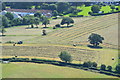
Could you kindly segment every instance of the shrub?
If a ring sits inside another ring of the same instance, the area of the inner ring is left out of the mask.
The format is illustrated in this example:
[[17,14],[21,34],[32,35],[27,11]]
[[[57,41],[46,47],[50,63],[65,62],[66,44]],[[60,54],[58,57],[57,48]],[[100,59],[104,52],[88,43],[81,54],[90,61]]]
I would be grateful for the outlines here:
[[17,44],[23,44],[23,41],[18,41]]
[[95,62],[87,61],[89,62],[84,62],[83,65],[83,67],[97,67],[97,63]]
[[98,5],[94,5],[91,7],[91,11],[94,13],[98,13],[100,10],[100,6]]
[[93,62],[92,65],[92,67],[97,67],[97,63],[95,62]]
[[112,66],[107,66],[107,70],[109,71],[112,71]]
[[102,64],[101,66],[101,70],[106,70],[106,65]]
[[60,24],[56,24],[55,27],[61,27],[61,25]]
[[120,75],[120,65],[117,65],[115,69],[117,73],[119,73]]
[[84,62],[83,65],[83,67],[89,67],[89,64],[86,62]]
[[13,41],[6,41],[8,42],[4,42],[7,43],[16,43]]
[[65,63],[70,62],[72,61],[72,58],[70,54],[65,51],[64,51],[59,54],[61,55],[58,55],[61,60],[67,62]]
[[88,12],[88,15],[89,13],[92,17],[94,14],[93,12]]

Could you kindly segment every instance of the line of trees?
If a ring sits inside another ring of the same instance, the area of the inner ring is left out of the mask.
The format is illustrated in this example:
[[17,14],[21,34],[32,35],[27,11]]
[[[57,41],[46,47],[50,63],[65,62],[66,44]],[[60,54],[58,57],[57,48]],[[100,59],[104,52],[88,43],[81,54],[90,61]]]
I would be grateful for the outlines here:
[[34,26],[35,25],[36,26],[35,29],[36,28],[40,27],[38,25],[41,23],[46,26],[44,27],[48,27],[47,26],[50,22],[49,18],[48,18],[44,16],[42,16],[40,12],[37,12],[33,15],[35,16],[27,15],[21,18],[14,18],[13,14],[9,12],[8,11],[5,15],[1,15],[0,17],[2,24],[0,27],[0,31],[2,34],[3,36],[5,31],[6,33],[5,28],[6,28],[14,26],[27,25],[28,25],[29,28],[34,28]]
[[[70,55],[67,51],[63,51],[59,54],[61,55],[58,55],[60,59],[66,63],[71,63],[73,59],[72,58],[71,53]],[[98,64],[95,62],[87,61],[89,62],[84,62],[83,65],[83,67],[92,68],[97,68]],[[100,69],[100,70],[112,72],[112,68],[113,70],[112,66],[108,65],[107,67],[105,64],[101,64]],[[115,70],[115,72],[120,73],[120,65],[116,65]]]

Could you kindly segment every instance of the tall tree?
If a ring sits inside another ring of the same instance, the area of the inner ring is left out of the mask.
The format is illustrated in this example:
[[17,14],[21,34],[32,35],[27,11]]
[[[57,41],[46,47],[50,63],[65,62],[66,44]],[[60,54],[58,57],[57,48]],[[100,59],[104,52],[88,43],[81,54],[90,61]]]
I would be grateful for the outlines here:
[[12,26],[8,23],[10,22],[7,18],[6,16],[2,16],[2,26],[4,26],[6,28]]
[[68,10],[70,7],[69,3],[67,2],[58,2],[57,5],[57,10],[59,13],[63,13],[63,12]]
[[117,65],[115,68],[116,72],[119,73],[120,73],[120,65]]
[[65,63],[70,62],[72,61],[72,57],[68,52],[64,51],[59,54],[61,55],[58,55],[61,60],[67,62]]
[[46,17],[44,17],[42,21],[42,25],[45,25],[45,29],[49,23],[50,25],[50,20]]
[[36,17],[35,16],[34,23],[36,26],[37,28],[40,22],[40,19]]
[[5,15],[9,20],[13,20],[14,18],[13,14],[11,12],[7,12]]
[[94,45],[92,46],[97,46],[101,43],[103,42],[101,41],[105,39],[101,36],[102,35],[92,33],[88,38],[90,40],[87,40],[91,42],[89,43]]
[[72,18],[68,17],[64,17],[61,22],[61,25],[67,24],[67,28],[69,25],[69,24],[74,23],[74,20]]
[[0,31],[2,34],[3,37],[5,35],[3,34],[7,31],[4,29],[4,26],[0,26]]
[[93,5],[91,8],[92,12],[94,13],[98,13],[100,10],[100,6],[98,5]]
[[50,4],[49,6],[49,10],[52,10],[53,11],[57,9],[57,5],[55,4]]

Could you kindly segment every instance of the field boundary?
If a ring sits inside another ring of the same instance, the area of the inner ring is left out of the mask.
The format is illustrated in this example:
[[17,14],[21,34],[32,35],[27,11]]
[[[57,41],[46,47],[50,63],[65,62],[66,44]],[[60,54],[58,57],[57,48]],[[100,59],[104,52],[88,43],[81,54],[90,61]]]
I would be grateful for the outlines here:
[[116,71],[110,71],[112,72],[105,70],[101,70],[97,68],[99,67],[84,67],[83,64],[77,64],[71,63],[67,63],[59,61],[53,60],[41,59],[33,58],[29,59],[31,58],[21,58],[14,57],[10,58],[0,58],[0,62],[3,63],[5,62],[3,61],[8,61],[8,63],[11,62],[26,62],[30,63],[28,62],[32,63],[45,64],[50,64],[58,66],[70,67],[73,68],[80,69],[93,72],[107,75],[112,76],[120,77],[120,74],[115,72]]

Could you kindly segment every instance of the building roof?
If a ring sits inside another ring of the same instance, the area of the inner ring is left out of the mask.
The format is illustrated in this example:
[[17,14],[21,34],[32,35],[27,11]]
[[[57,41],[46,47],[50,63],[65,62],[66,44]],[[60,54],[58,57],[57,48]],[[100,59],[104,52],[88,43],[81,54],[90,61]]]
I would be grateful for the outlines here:
[[52,13],[52,11],[50,10],[42,10],[30,9],[12,9],[8,8],[7,10],[6,8],[6,11],[13,12],[22,12],[33,13],[37,12],[46,13]]

